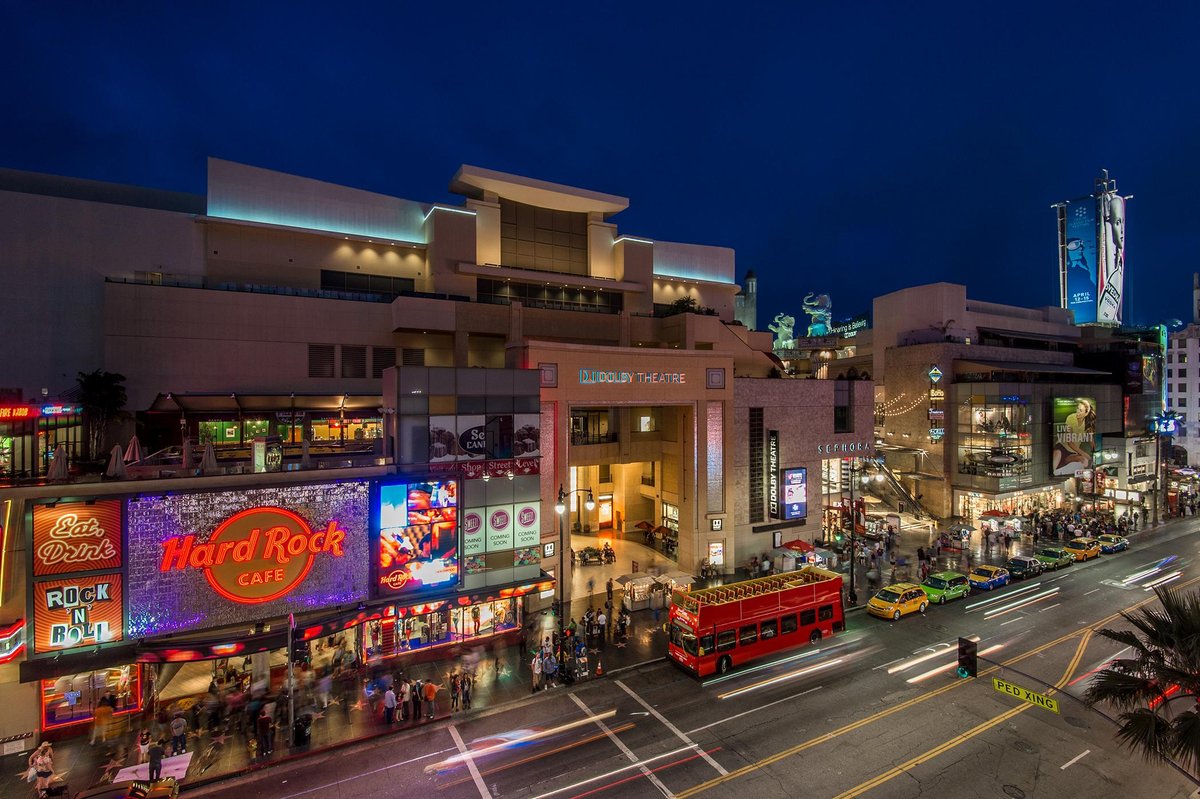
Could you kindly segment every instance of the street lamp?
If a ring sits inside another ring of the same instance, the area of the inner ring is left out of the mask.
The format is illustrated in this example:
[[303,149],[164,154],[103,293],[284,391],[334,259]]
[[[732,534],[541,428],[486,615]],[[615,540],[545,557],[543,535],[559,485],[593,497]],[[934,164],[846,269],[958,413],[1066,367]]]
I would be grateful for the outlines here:
[[558,615],[559,649],[559,663],[561,668],[565,662],[565,653],[564,649],[565,637],[566,588],[567,574],[565,563],[565,553],[567,549],[564,527],[564,519],[567,509],[566,501],[569,496],[577,493],[581,494],[586,491],[585,507],[590,512],[594,510],[596,505],[591,488],[566,491],[560,483],[555,507],[555,511],[558,516],[560,537],[559,546],[559,572],[558,576],[559,588]]

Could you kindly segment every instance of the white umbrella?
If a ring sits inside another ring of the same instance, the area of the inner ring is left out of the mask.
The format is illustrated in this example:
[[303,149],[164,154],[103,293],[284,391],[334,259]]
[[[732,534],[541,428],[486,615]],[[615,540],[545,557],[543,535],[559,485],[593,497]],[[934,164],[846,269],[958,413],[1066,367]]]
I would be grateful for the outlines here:
[[206,443],[200,466],[202,473],[207,474],[214,473],[220,469],[212,442]]
[[111,453],[109,462],[105,472],[105,477],[112,479],[126,479],[128,475],[123,458],[122,450],[119,444],[115,445]]
[[974,532],[977,528],[968,524],[955,524],[948,528],[950,532]]
[[140,443],[136,434],[130,440],[124,455],[124,463],[137,463],[144,459],[144,455]]
[[190,471],[192,467],[192,463],[194,458],[192,443],[190,438],[186,438],[183,443],[182,452],[181,463],[183,471]]
[[69,469],[67,449],[65,444],[61,443],[56,446],[52,456],[52,462],[47,474],[47,480],[66,480],[69,475]]
[[302,442],[302,454],[300,468],[306,470],[313,468],[313,463],[310,454],[310,443],[306,438]]

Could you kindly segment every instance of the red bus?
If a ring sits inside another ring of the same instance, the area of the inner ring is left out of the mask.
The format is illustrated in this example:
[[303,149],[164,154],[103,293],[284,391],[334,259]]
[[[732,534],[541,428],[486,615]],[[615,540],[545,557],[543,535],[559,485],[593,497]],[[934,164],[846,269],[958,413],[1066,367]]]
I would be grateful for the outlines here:
[[674,593],[670,616],[669,655],[674,662],[697,677],[726,673],[735,666],[791,648],[818,641],[845,629],[842,599],[842,578],[839,574],[813,566],[806,566],[797,571],[716,587]]

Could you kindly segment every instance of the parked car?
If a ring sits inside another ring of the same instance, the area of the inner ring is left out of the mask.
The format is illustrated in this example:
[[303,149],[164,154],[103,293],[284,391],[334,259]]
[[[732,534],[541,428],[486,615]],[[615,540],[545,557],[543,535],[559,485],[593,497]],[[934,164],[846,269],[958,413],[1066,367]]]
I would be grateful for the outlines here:
[[146,781],[124,781],[95,787],[74,794],[74,799],[176,799],[179,795],[179,785],[175,778],[167,777],[152,782]]
[[1064,543],[1063,548],[1078,560],[1084,561],[1099,557],[1101,553],[1099,542],[1095,539],[1091,538],[1076,538]]
[[943,604],[947,601],[967,596],[970,591],[970,586],[966,575],[953,571],[944,571],[929,575],[923,582],[920,587],[931,602]]
[[1006,561],[1005,568],[1009,571],[1010,575],[1013,579],[1021,579],[1040,575],[1043,571],[1043,564],[1036,557],[1026,556],[1015,556]]
[[1035,558],[1042,563],[1044,569],[1057,570],[1071,565],[1074,561],[1074,557],[1064,549],[1057,547],[1041,547],[1034,554]]
[[989,590],[1007,585],[1011,578],[1006,568],[989,565],[982,565],[974,567],[968,576],[970,587]]
[[1100,545],[1101,552],[1105,554],[1110,554],[1121,551],[1126,551],[1129,547],[1129,540],[1123,536],[1112,534],[1099,535],[1097,539]]
[[867,611],[872,615],[893,620],[897,620],[903,615],[913,612],[919,612],[924,613],[929,603],[925,592],[917,585],[910,583],[898,583],[886,587],[877,592],[867,603]]

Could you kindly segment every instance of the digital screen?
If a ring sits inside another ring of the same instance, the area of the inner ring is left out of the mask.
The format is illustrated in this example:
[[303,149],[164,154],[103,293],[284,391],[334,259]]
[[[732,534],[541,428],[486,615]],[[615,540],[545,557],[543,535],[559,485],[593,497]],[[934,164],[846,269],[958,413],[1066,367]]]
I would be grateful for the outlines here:
[[458,511],[457,483],[451,479],[430,481],[381,484],[378,488],[378,537],[375,543],[375,594],[382,596],[418,594],[434,589],[450,588],[457,585],[459,552],[457,515]]
[[800,468],[787,469],[783,471],[783,516],[785,520],[807,518],[807,468]]

